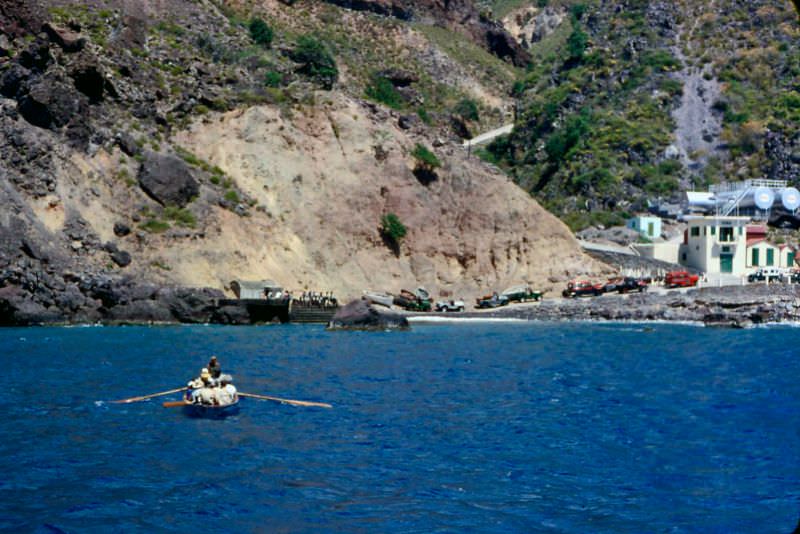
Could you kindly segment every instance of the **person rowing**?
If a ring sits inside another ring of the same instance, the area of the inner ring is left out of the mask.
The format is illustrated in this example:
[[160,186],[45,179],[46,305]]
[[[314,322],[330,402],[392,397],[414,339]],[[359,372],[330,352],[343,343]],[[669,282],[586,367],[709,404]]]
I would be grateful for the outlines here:
[[219,379],[221,374],[221,366],[218,361],[216,356],[212,355],[209,362],[207,366],[208,371],[210,372],[211,378],[215,379]]

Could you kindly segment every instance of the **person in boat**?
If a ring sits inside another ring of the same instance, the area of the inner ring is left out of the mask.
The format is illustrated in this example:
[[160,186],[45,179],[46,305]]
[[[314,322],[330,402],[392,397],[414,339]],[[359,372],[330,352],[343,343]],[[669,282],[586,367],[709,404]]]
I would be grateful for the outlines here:
[[210,372],[211,378],[215,379],[219,379],[221,374],[221,367],[218,361],[216,356],[212,355],[209,362],[207,366],[208,371]]
[[197,404],[214,404],[214,393],[211,388],[213,387],[213,380],[209,371],[207,368],[203,368],[199,377],[189,382],[188,384],[191,402]]
[[235,401],[237,392],[235,386],[231,383],[232,379],[231,375],[224,374],[226,375],[221,375],[220,382],[220,387],[216,389],[217,398],[219,405],[226,405],[231,404]]

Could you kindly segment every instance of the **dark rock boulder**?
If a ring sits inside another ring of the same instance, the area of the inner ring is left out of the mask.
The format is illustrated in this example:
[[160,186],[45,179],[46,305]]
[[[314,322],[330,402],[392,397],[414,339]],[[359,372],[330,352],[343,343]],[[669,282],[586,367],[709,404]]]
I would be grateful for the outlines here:
[[132,135],[126,132],[121,132],[116,135],[116,142],[120,149],[124,153],[128,156],[133,157],[137,155],[140,151],[140,149]]
[[132,259],[130,253],[121,250],[117,250],[111,254],[111,258],[118,266],[122,267],[126,267],[131,263]]
[[199,184],[195,179],[189,166],[180,158],[170,155],[164,155],[148,151],[140,168],[138,179],[140,186],[145,193],[159,203],[166,206],[173,205],[183,207],[193,200],[199,194]]
[[398,125],[401,129],[408,130],[420,124],[420,120],[417,116],[413,115],[401,115],[398,119]]
[[0,287],[0,326],[24,326],[54,323],[63,320],[62,315],[58,312],[49,309],[34,300],[29,293],[18,287],[12,286]]
[[217,301],[224,298],[224,293],[218,290],[207,288],[164,288],[159,290],[155,299],[169,309],[175,322],[188,323],[210,323],[217,308]]
[[409,329],[409,323],[405,316],[398,313],[373,307],[366,301],[362,299],[353,301],[338,310],[328,325],[328,330],[372,330]]
[[14,63],[0,75],[0,94],[8,98],[16,98],[23,84],[30,76],[30,71],[21,65]]
[[518,67],[525,67],[531,62],[531,56],[505,29],[499,26],[490,25],[486,30],[485,36],[487,49],[499,58],[506,60]]
[[419,76],[410,71],[406,71],[401,69],[394,68],[392,69],[388,69],[380,72],[379,76],[387,79],[396,87],[406,87],[419,81]]
[[118,237],[123,237],[128,235],[132,232],[130,226],[122,222],[115,222],[113,229],[114,234]]
[[59,46],[66,52],[71,53],[77,52],[84,48],[86,44],[86,38],[75,32],[49,22],[44,24],[42,28],[51,40]]
[[19,112],[29,123],[42,128],[59,128],[67,125],[73,120],[77,123],[82,123],[88,114],[87,105],[84,97],[77,92],[74,88],[58,80],[52,79],[42,79],[40,82],[31,87],[30,91],[19,100]]
[[215,310],[211,322],[218,324],[241,325],[251,324],[251,319],[250,314],[247,308],[244,304],[229,304],[227,305],[221,306]]
[[19,54],[18,59],[19,63],[24,67],[39,73],[44,72],[53,60],[49,48],[49,44],[45,41],[37,40]]
[[69,74],[74,82],[75,88],[89,98],[90,103],[97,103],[102,101],[106,84],[106,81],[101,69],[96,63],[87,60],[78,63],[71,69]]
[[105,317],[105,321],[116,323],[170,323],[175,322],[173,315],[167,306],[162,302],[151,300],[137,300],[126,304],[114,307],[107,311]]

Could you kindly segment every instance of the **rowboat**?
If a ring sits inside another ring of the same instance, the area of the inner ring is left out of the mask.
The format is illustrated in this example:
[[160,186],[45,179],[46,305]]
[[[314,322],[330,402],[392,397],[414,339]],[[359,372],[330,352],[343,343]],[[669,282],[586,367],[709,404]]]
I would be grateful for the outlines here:
[[386,293],[379,292],[373,291],[363,291],[363,298],[369,302],[375,304],[381,305],[386,307],[391,308],[394,300],[394,296],[390,294]]
[[228,416],[237,414],[239,411],[239,394],[233,395],[233,401],[225,404],[210,404],[196,403],[192,402],[191,392],[188,392],[184,395],[182,408],[185,415],[196,418],[223,418]]

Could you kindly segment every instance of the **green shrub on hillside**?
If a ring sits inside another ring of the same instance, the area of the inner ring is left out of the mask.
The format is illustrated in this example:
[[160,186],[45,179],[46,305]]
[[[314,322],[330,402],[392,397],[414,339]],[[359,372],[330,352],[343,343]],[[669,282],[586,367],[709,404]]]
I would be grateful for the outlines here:
[[433,152],[423,145],[418,142],[410,154],[417,160],[418,164],[425,166],[431,169],[437,168],[441,166],[441,162]]
[[301,64],[299,71],[321,83],[324,88],[330,90],[338,78],[338,70],[334,58],[325,45],[325,44],[312,35],[308,34],[300,37],[294,49],[290,52],[290,56],[293,61]]
[[272,70],[266,72],[264,78],[264,82],[267,87],[276,88],[281,86],[283,81],[283,77],[280,72]]
[[567,63],[579,63],[583,60],[588,41],[588,36],[581,28],[579,24],[575,24],[575,28],[568,38],[567,41],[567,55],[568,53]]
[[385,242],[398,257],[400,253],[400,247],[402,240],[407,235],[407,229],[396,214],[392,213],[388,213],[381,217],[381,221],[380,232]]
[[584,111],[579,114],[569,117],[563,127],[550,136],[545,145],[545,151],[550,162],[558,166],[567,158],[569,153],[588,133],[590,129],[590,117],[588,111]]
[[392,213],[389,213],[381,217],[381,231],[387,236],[396,242],[398,242],[404,238],[407,233],[407,229],[396,214]]
[[169,206],[164,209],[164,214],[166,218],[175,222],[180,226],[194,228],[196,225],[196,218],[194,214],[187,209],[173,206]]
[[403,108],[405,104],[403,97],[397,90],[390,80],[382,76],[375,75],[365,90],[366,96],[371,99],[384,104],[393,109],[398,110]]
[[273,30],[267,25],[265,21],[259,18],[255,18],[250,21],[249,28],[251,38],[257,43],[268,48],[271,46],[274,36]]
[[147,221],[140,225],[140,228],[150,233],[162,233],[169,229],[170,227],[169,223],[156,219],[152,218],[147,220]]
[[462,99],[454,108],[454,113],[463,119],[477,122],[479,119],[479,112],[477,104],[473,99]]

